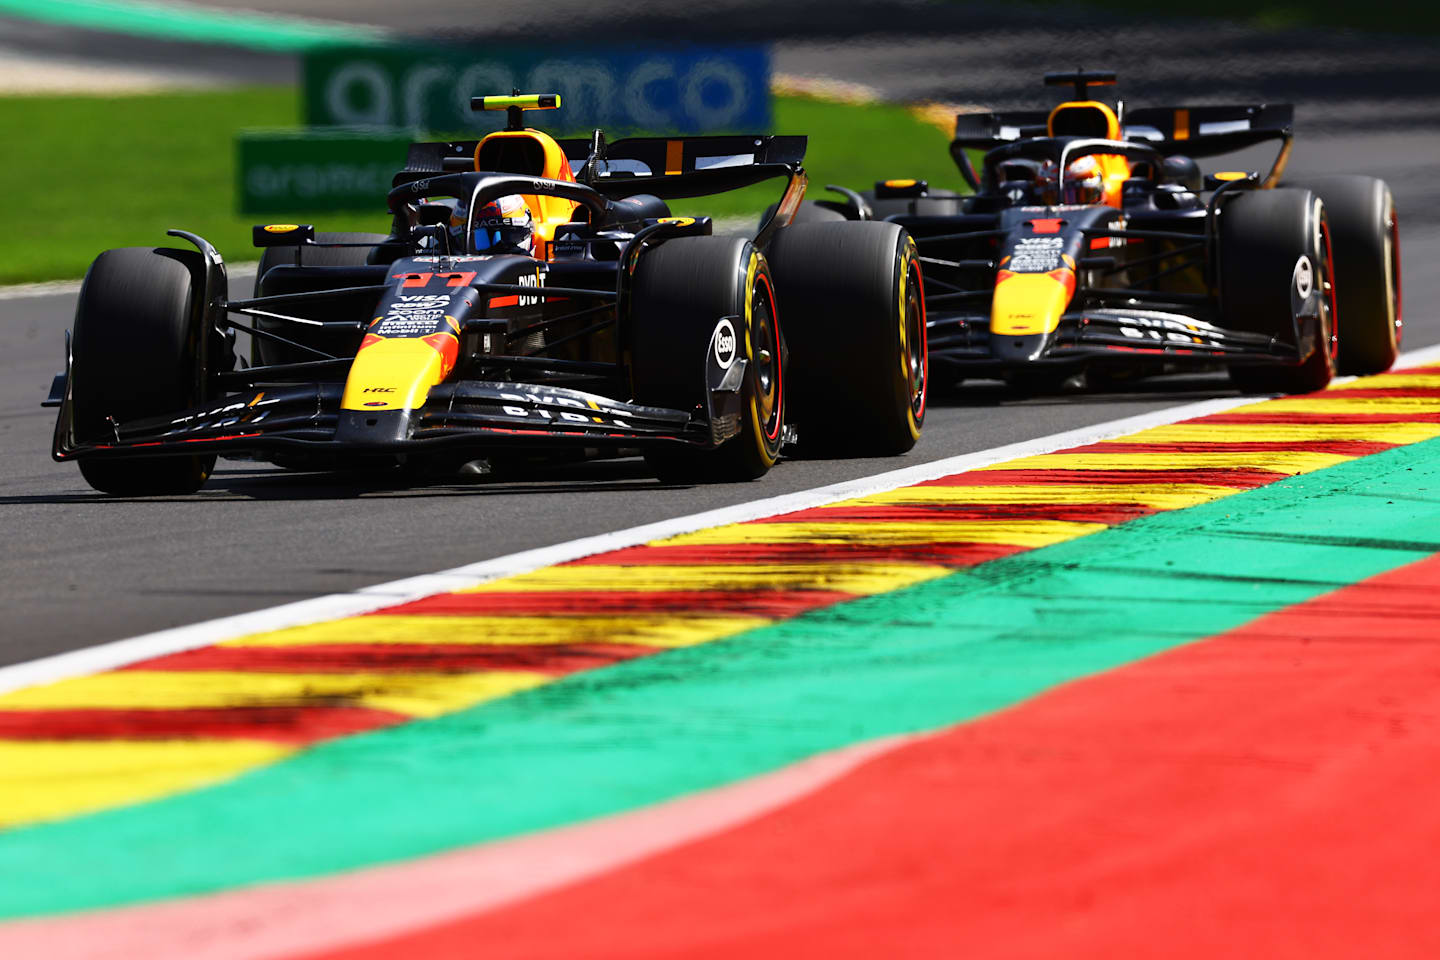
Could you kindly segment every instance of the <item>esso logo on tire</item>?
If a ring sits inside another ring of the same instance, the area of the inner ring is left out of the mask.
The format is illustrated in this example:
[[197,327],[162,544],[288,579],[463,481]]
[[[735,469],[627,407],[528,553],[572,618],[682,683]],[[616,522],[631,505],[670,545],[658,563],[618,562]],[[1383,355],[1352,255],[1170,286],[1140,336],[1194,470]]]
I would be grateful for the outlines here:
[[1312,264],[1308,256],[1302,255],[1297,261],[1294,271],[1294,282],[1296,292],[1300,299],[1308,299],[1314,288],[1314,272]]
[[732,366],[736,356],[736,335],[732,324],[728,320],[723,320],[718,324],[714,340],[714,353],[716,361],[722,369],[727,369]]

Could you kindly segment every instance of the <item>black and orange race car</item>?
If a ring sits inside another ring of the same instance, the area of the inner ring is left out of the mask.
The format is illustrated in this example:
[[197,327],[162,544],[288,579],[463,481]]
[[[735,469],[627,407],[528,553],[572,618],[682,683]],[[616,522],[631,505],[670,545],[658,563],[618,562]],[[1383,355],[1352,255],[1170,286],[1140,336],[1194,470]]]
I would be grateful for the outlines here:
[[[522,124],[522,110],[557,106],[556,95],[475,98],[475,109],[505,109],[508,126],[477,141],[414,143],[388,197],[391,234],[317,234],[309,224],[257,226],[254,243],[264,249],[253,297],[231,298],[222,259],[204,238],[172,229],[197,250],[130,248],[102,252],[84,279],[66,361],[46,403],[59,406],[52,456],[77,462],[90,485],[114,494],[168,493],[198,489],[221,454],[318,469],[417,460],[444,467],[493,456],[641,451],[662,479],[687,482],[757,478],[771,468],[787,440],[845,455],[893,455],[914,445],[924,420],[927,372],[922,281],[915,244],[898,224],[789,225],[805,192],[804,136],[705,137],[559,140]],[[754,238],[713,235],[710,218],[672,217],[666,200],[707,195],[784,177],[780,207]],[[253,340],[250,362],[236,361],[235,334],[243,329]]]
[[[1082,371],[1094,385],[1146,374],[1222,364],[1242,390],[1296,392],[1322,388],[1335,373],[1374,373],[1393,364],[1402,331],[1399,247],[1395,203],[1386,183],[1364,175],[1281,180],[1293,146],[1291,105],[1124,108],[1090,98],[1088,87],[1115,83],[1114,73],[1078,72],[1046,75],[1046,84],[1074,87],[1075,96],[1050,110],[959,115],[951,153],[973,194],[931,189],[923,180],[888,180],[863,194],[841,189],[844,198],[806,206],[800,219],[883,219],[902,225],[917,240],[926,277],[929,344],[938,377],[1003,377],[1025,390],[1054,390]],[[1268,143],[1279,147],[1269,172],[1221,171],[1203,177],[1197,161]],[[985,151],[977,171],[972,150]]]

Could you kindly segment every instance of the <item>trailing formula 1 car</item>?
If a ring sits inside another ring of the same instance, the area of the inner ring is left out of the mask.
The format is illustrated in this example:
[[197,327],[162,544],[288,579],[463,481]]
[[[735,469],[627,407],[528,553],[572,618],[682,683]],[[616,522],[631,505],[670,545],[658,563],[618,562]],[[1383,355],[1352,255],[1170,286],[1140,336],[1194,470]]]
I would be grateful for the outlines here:
[[[1124,108],[1090,99],[1087,87],[1115,83],[1114,73],[1078,72],[1046,75],[1048,85],[1074,85],[1075,96],[1050,111],[960,114],[950,151],[973,195],[933,189],[921,180],[888,180],[863,194],[836,187],[843,198],[806,206],[799,219],[885,219],[904,226],[918,243],[926,275],[929,342],[937,377],[1003,377],[1024,390],[1052,390],[1082,371],[1094,382],[1221,364],[1244,391],[1302,392],[1322,388],[1335,373],[1374,374],[1393,364],[1402,332],[1399,240],[1394,199],[1383,181],[1358,175],[1282,181],[1293,143],[1290,105]],[[1267,143],[1279,144],[1269,173],[1221,172],[1202,177],[1197,160]],[[969,151],[985,151],[978,171]]]
[[[555,95],[475,98],[474,108],[507,110],[508,126],[477,141],[416,143],[389,193],[391,234],[316,234],[311,225],[273,224],[254,228],[255,245],[264,249],[253,297],[231,298],[222,259],[204,238],[172,229],[197,250],[135,248],[106,251],[91,266],[81,292],[65,365],[46,402],[59,408],[52,455],[77,462],[88,483],[108,493],[134,495],[194,491],[205,481],[219,454],[319,469],[416,460],[446,466],[491,456],[641,451],[661,479],[685,482],[756,479],[773,466],[788,439],[841,455],[895,455],[917,441],[925,413],[926,361],[923,292],[915,244],[896,223],[789,225],[805,191],[804,136],[657,138],[558,140],[522,125],[522,110],[558,106]],[[753,239],[713,235],[710,218],[671,217],[667,199],[703,196],[781,176],[787,181],[778,211]],[[253,338],[249,365],[234,355],[237,329]]]

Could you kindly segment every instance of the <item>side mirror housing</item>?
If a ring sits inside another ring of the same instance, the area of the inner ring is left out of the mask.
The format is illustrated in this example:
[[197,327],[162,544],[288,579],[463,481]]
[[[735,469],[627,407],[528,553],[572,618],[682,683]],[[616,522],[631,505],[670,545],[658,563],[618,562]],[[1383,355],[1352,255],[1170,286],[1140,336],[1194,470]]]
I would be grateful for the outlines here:
[[252,233],[253,245],[259,248],[278,246],[298,246],[313,242],[315,235],[314,226],[309,224],[270,224],[254,226]]
[[1226,171],[1207,175],[1204,182],[1206,190],[1212,191],[1231,186],[1237,188],[1258,185],[1260,178],[1259,172],[1249,171]]
[[432,203],[418,205],[418,218],[420,225],[433,226],[448,223],[453,213],[452,209],[448,204]]
[[875,182],[874,193],[876,199],[924,197],[928,195],[928,182],[924,180],[912,179],[894,179]]

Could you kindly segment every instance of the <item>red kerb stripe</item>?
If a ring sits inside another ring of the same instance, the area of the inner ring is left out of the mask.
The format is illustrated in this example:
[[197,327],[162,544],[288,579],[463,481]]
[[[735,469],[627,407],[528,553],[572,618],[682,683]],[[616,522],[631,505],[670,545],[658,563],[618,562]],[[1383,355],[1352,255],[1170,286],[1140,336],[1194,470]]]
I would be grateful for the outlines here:
[[362,707],[315,706],[311,707],[247,707],[187,709],[116,709],[0,710],[0,739],[16,740],[195,739],[247,739],[299,745],[408,722],[410,716]]
[[337,644],[281,647],[211,647],[179,653],[132,665],[123,669],[186,671],[230,671],[268,673],[420,672],[529,671],[558,674],[604,666],[614,662],[653,652],[653,648],[626,644],[522,645]]
[[885,505],[814,508],[757,521],[763,523],[808,522],[926,522],[1004,520],[1026,520],[1031,519],[1116,524],[1155,512],[1152,508],[1136,504],[1111,504],[1101,503],[1063,504],[1031,503],[1007,504],[970,504],[959,502],[953,504]]
[[573,561],[575,565],[608,564],[641,566],[659,564],[770,564],[907,563],[935,564],[956,567],[966,567],[1022,552],[1028,548],[1008,544],[946,543],[884,545],[845,544],[782,543],[778,544],[722,544],[691,546],[636,546]]
[[761,588],[756,590],[560,591],[526,591],[441,594],[378,611],[377,615],[516,615],[521,616],[687,614],[722,616],[788,617],[811,609],[852,599],[853,595],[837,591],[815,590],[782,590]]

